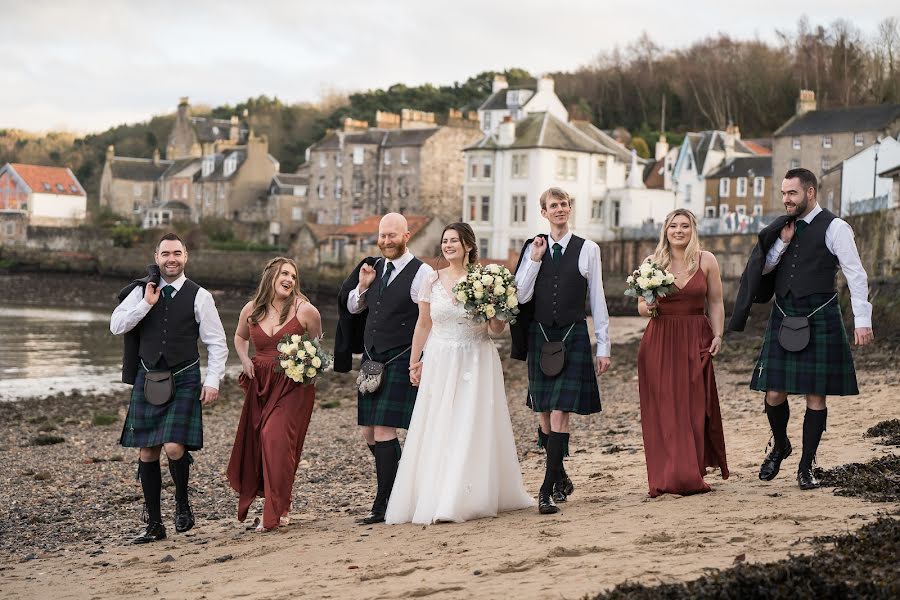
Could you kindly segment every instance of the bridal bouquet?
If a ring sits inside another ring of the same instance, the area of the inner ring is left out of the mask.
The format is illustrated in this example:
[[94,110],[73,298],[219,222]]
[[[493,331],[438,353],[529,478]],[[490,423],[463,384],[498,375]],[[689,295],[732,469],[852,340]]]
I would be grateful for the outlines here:
[[479,264],[472,264],[467,267],[468,273],[465,279],[454,286],[453,291],[457,300],[463,304],[468,316],[478,323],[484,322],[488,319],[495,317],[510,324],[514,323],[519,312],[516,282],[512,273],[505,267],[495,264],[483,266]]
[[[648,304],[653,304],[659,298],[665,297],[674,291],[675,275],[661,268],[649,258],[625,280],[627,285],[624,295],[631,297],[643,297]],[[650,309],[651,317],[656,317],[658,313],[655,306]]]
[[298,383],[310,383],[333,362],[333,357],[322,349],[318,338],[311,338],[306,334],[301,335],[293,334],[286,334],[276,347],[279,352],[278,363],[276,367],[276,371],[285,373],[288,378]]

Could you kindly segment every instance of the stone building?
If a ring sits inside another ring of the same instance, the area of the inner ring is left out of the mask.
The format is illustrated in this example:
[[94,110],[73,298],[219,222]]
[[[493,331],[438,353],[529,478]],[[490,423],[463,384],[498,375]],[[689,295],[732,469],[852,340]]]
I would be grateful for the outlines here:
[[462,212],[461,192],[465,170],[463,149],[481,137],[474,114],[464,119],[459,111],[451,111],[445,126],[437,126],[433,113],[404,109],[400,115],[377,111],[375,127],[369,127],[368,122],[345,119],[342,130],[330,133],[308,149],[309,181],[308,205],[314,216],[306,219],[322,224],[355,224],[369,216],[391,212],[428,214],[443,222],[458,220]]
[[780,201],[776,205],[773,201],[772,186],[772,156],[743,156],[730,159],[705,177],[705,196],[713,200],[707,202],[703,216],[707,218],[724,217],[729,213],[735,213],[738,217],[749,216],[760,216],[773,213],[782,213],[784,209]]
[[841,188],[840,169],[833,170],[839,163],[867,147],[872,146],[877,139],[884,137],[896,137],[900,132],[900,104],[887,104],[826,109],[818,109],[814,91],[801,90],[796,106],[796,114],[774,133],[772,165],[774,181],[778,183],[772,187],[773,202],[780,202],[780,183],[786,170],[798,167],[807,168],[820,178],[825,176],[819,199],[821,206],[840,214],[840,192]]
[[302,228],[308,215],[307,202],[307,197],[309,178],[308,173],[303,172],[293,174],[279,173],[274,176],[267,191],[268,218],[270,222],[269,233],[269,244],[274,245],[290,245],[295,241],[298,233]]
[[161,205],[161,187],[163,174],[173,165],[173,161],[160,159],[159,151],[155,151],[152,159],[125,157],[116,156],[114,146],[110,145],[107,149],[105,162],[101,178],[99,203],[100,207],[107,207],[118,215],[140,223],[150,209]]
[[167,159],[199,158],[206,155],[222,153],[227,149],[246,144],[249,134],[247,126],[241,122],[237,115],[233,115],[229,120],[192,116],[188,98],[182,97],[177,108],[176,120],[168,140],[166,154]]

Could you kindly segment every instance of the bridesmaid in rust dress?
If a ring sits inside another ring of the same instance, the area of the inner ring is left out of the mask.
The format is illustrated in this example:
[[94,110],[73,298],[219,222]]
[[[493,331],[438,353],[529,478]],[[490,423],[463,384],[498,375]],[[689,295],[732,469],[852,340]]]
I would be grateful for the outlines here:
[[[649,258],[675,275],[676,293],[658,300],[656,305],[658,316],[650,320],[642,338],[638,354],[638,367],[641,419],[650,497],[671,493],[684,495],[710,491],[704,477],[707,467],[719,467],[723,480],[729,477],[718,396],[712,359],[720,350],[724,328],[723,291],[718,263],[714,255],[701,249],[694,214],[685,209],[677,209],[667,216],[655,253]],[[641,315],[650,316],[651,307],[641,298],[637,307]]]
[[[322,331],[320,313],[298,290],[298,273],[296,265],[292,259],[278,257],[270,261],[264,269],[255,298],[242,309],[234,339],[235,348],[242,364],[239,382],[245,393],[244,405],[226,474],[231,486],[239,494],[238,521],[244,521],[250,506],[256,497],[265,497],[262,522],[256,523],[256,531],[263,532],[288,523],[294,479],[315,401],[315,387],[311,384],[297,384],[275,369],[278,359],[277,345],[286,333],[319,337]],[[249,350],[251,338],[256,354],[250,359]]]

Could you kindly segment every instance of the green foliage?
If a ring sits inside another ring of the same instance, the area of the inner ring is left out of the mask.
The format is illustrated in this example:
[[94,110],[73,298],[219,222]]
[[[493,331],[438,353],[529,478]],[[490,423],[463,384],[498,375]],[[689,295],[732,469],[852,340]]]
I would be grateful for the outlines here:
[[227,243],[233,241],[235,236],[232,223],[224,218],[211,217],[203,219],[201,223],[201,230],[206,237],[213,242],[218,243]]
[[285,247],[253,242],[249,242],[233,239],[229,240],[223,241],[210,240],[206,247],[216,250],[231,251],[266,252],[275,253],[283,253],[288,249]]
[[115,423],[118,421],[118,417],[116,415],[102,414],[95,414],[92,419],[92,424],[95,426],[107,426]]
[[650,151],[647,142],[641,137],[632,137],[632,147],[636,152],[639,157],[645,159],[650,158]]
[[115,247],[130,248],[141,240],[142,235],[142,231],[138,226],[127,224],[117,224],[109,229],[109,234]]

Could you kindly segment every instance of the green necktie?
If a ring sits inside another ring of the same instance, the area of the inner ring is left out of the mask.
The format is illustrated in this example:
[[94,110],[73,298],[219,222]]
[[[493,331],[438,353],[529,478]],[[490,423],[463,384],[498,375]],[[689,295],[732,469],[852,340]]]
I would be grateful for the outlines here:
[[808,222],[802,219],[798,219],[796,222],[796,235],[800,235],[803,230],[808,226]]
[[385,290],[388,285],[391,274],[395,267],[394,262],[388,262],[386,266],[385,271],[382,277],[381,284],[381,293]]
[[562,257],[562,246],[558,243],[554,243],[552,246],[552,252],[551,257],[555,265],[559,263]]
[[171,298],[173,293],[175,289],[172,285],[167,285],[162,288],[162,292],[165,299],[168,300]]

